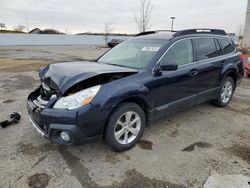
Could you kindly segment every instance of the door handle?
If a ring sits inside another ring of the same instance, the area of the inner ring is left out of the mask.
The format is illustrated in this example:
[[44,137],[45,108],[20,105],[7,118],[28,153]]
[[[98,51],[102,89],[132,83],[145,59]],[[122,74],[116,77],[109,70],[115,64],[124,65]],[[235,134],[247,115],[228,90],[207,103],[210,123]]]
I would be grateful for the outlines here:
[[189,76],[195,76],[199,74],[199,70],[197,69],[193,69],[189,72]]

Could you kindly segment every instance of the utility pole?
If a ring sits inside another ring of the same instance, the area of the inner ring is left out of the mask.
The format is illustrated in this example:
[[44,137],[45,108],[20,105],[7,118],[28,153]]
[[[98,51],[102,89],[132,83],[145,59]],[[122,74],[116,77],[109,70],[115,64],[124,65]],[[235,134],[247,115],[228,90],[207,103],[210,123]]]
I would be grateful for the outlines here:
[[173,31],[174,25],[174,20],[177,18],[173,17],[170,17],[171,21],[172,19],[171,26],[171,31]]
[[248,0],[247,8],[246,17],[244,30],[243,41],[243,47],[247,49],[250,49],[250,0]]
[[28,17],[27,13],[25,14],[26,18],[26,24],[27,34],[29,32],[29,28]]

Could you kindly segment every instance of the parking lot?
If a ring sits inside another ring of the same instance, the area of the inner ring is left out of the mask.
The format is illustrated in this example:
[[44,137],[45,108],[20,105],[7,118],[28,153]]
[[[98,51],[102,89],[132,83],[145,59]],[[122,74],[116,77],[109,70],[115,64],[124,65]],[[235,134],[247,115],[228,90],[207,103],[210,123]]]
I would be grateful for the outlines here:
[[244,78],[238,88],[230,105],[225,108],[218,108],[206,103],[181,112],[161,120],[147,127],[140,143],[132,150],[121,153],[112,152],[102,141],[75,147],[67,147],[54,144],[42,138],[32,127],[28,119],[26,108],[26,96],[39,85],[39,81],[37,72],[41,66],[51,63],[66,61],[75,61],[91,59],[95,59],[107,50],[106,48],[87,46],[21,46],[9,47],[0,47],[0,121],[5,120],[12,111],[22,112],[22,119],[19,123],[0,130],[0,187],[86,187],[96,188],[101,187],[119,188],[124,187],[158,187],[181,188],[200,188],[211,174],[241,174],[250,177],[250,78]]

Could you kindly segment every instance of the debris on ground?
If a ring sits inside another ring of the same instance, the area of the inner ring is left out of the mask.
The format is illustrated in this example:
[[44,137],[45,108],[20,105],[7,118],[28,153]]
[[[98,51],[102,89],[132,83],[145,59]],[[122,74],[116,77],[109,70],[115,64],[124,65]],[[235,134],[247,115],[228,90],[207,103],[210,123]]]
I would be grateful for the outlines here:
[[16,124],[20,121],[21,117],[20,113],[16,112],[12,112],[14,113],[10,114],[10,120],[7,120],[0,122],[0,126],[3,128],[5,128],[10,125],[12,124]]

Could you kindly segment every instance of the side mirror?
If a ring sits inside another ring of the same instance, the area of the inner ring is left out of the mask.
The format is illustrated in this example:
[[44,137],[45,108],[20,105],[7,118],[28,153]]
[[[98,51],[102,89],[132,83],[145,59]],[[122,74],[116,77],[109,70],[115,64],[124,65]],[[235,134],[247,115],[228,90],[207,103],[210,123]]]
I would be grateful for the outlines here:
[[161,63],[160,65],[160,69],[163,71],[174,71],[178,69],[178,65],[174,60],[173,62],[169,62]]

